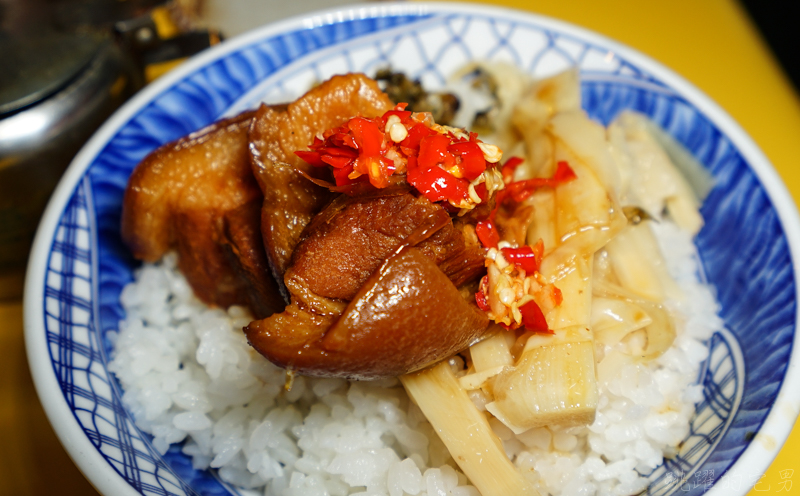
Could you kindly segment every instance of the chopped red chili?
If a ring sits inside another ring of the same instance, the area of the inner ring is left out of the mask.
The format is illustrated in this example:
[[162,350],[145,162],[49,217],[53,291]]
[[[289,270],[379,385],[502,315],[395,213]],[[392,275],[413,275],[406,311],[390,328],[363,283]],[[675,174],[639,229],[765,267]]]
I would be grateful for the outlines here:
[[448,146],[450,143],[450,139],[444,135],[436,133],[435,134],[423,137],[419,144],[419,166],[424,170],[429,170],[439,165],[446,167],[452,167],[455,163],[455,158],[452,154],[448,152]]
[[476,142],[466,141],[468,142],[460,142],[452,144],[448,147],[448,151],[460,159],[460,166],[465,178],[471,181],[480,176],[486,169],[486,161],[483,152]]
[[566,161],[559,161],[557,164],[557,169],[552,178],[556,183],[560,183],[567,182],[578,178],[574,171],[569,165]]
[[540,237],[537,242],[532,248],[538,261],[539,265],[541,265],[544,253],[544,243],[543,241]]
[[460,200],[468,198],[468,183],[465,181],[453,176],[446,171],[436,166],[434,166],[426,170],[420,165],[416,157],[408,157],[407,174],[407,179],[409,183],[422,193],[425,197],[434,202],[445,200],[452,200],[457,203]]
[[309,164],[315,167],[323,167],[327,165],[321,160],[321,156],[320,152],[314,151],[295,151],[296,155]]
[[557,287],[553,286],[553,297],[555,305],[556,306],[562,305],[561,304],[563,300],[563,295],[561,290]]
[[490,218],[485,219],[477,223],[476,228],[476,233],[480,242],[487,248],[496,248],[500,240],[499,232],[494,224],[494,219],[490,215]]
[[[350,184],[363,174],[375,188],[388,187],[390,175],[406,173],[408,182],[433,202],[446,201],[457,209],[462,203],[470,200],[469,190],[470,182],[476,179],[486,170],[487,164],[475,133],[470,133],[469,138],[456,136],[453,132],[446,132],[439,128],[433,129],[411,112],[405,110],[406,104],[402,103],[378,118],[353,117],[345,125],[325,131],[321,138],[315,137],[308,150],[295,152],[298,157],[315,167],[332,166],[337,186]],[[408,132],[402,142],[394,142],[386,129],[386,123],[391,116],[396,116]],[[479,184],[475,191],[484,202],[488,196],[486,187]],[[386,157],[392,150],[391,159]]]
[[529,246],[524,246],[519,248],[513,248],[507,247],[500,250],[505,259],[514,265],[530,274],[538,270],[541,262],[534,250]]
[[478,185],[474,187],[476,193],[483,203],[486,201],[488,197],[488,193],[487,188],[485,183],[479,183]]
[[538,304],[534,301],[530,301],[519,308],[522,318],[522,324],[527,329],[534,332],[548,334],[554,334],[554,331],[548,327],[544,314]]
[[403,148],[418,151],[420,146],[420,141],[425,137],[438,133],[422,123],[417,123],[408,130],[408,136],[399,144]]
[[506,190],[511,197],[517,202],[522,202],[537,189],[545,186],[550,187],[554,187],[558,185],[575,179],[577,176],[566,161],[559,161],[557,165],[557,169],[551,178],[535,178],[521,181],[513,182],[507,185]]
[[330,146],[326,147],[320,147],[319,150],[320,153],[332,156],[339,157],[345,157],[353,159],[358,157],[359,155],[358,151],[355,149],[347,147],[337,147]]
[[359,156],[376,156],[380,154],[384,137],[384,133],[378,126],[374,120],[361,117],[354,117],[348,123],[348,127],[352,132],[353,138],[359,150]]
[[343,156],[323,155],[321,157],[321,161],[335,168],[336,169],[340,169],[346,167],[352,163],[354,159],[350,157]]
[[352,180],[349,176],[353,171],[352,163],[346,167],[336,169],[333,169],[333,175],[337,186],[342,186],[359,182],[366,181],[368,176],[361,175]]
[[480,310],[486,312],[490,312],[490,307],[487,299],[486,292],[488,289],[488,276],[483,276],[480,282],[479,291],[475,295],[476,303]]
[[515,157],[511,157],[506,161],[501,170],[504,181],[507,184],[511,183],[513,179],[514,172],[518,166],[524,162],[522,158],[514,156]]
[[410,118],[413,112],[409,111],[403,110],[396,108],[402,106],[403,109],[408,105],[405,103],[401,103],[393,110],[387,111],[383,116],[384,121],[387,120],[390,116],[394,115],[399,118],[401,123],[406,123]]

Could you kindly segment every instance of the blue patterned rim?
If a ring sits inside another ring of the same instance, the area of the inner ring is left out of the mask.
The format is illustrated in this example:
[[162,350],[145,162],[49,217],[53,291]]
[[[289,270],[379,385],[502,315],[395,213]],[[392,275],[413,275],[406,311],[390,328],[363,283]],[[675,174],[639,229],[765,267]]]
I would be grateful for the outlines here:
[[[791,255],[798,252],[798,219],[792,200],[763,156],[732,120],[689,84],[652,61],[616,43],[561,22],[509,10],[452,4],[412,4],[348,8],[275,24],[226,43],[198,57],[139,94],[101,129],[74,161],[53,198],[37,235],[29,269],[25,306],[28,353],[39,395],[61,440],[96,487],[105,494],[226,494],[237,491],[220,483],[211,473],[192,470],[191,463],[175,446],[163,458],[152,448],[149,437],[138,430],[122,404],[120,387],[106,369],[111,346],[106,336],[124,316],[118,298],[135,265],[118,237],[122,193],[132,168],[153,148],[207,125],[224,114],[255,105],[259,100],[299,94],[312,80],[347,71],[372,72],[388,63],[433,86],[466,61],[477,58],[509,61],[538,76],[576,65],[581,68],[583,105],[592,118],[607,123],[623,109],[636,109],[650,116],[686,147],[715,176],[716,184],[701,210],[707,224],[696,239],[708,280],[716,286],[722,316],[730,333],[717,333],[709,342],[712,352],[700,377],[706,399],[699,405],[682,452],[651,475],[649,494],[704,493],[725,474],[745,465],[747,474],[762,473],[774,455],[751,441],[757,431],[784,440],[797,412],[783,419],[771,409],[780,395],[797,403],[798,395],[781,386],[799,378],[788,370],[797,321],[796,270]],[[710,490],[714,494],[744,493],[748,488],[723,487],[727,479]]]

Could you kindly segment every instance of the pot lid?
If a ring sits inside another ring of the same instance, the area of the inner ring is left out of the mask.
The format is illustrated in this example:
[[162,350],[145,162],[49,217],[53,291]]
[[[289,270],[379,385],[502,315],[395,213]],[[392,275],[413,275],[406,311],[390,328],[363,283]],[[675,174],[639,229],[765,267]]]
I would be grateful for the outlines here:
[[66,85],[86,68],[99,49],[107,40],[103,35],[88,33],[49,33],[23,36],[0,37],[0,67],[4,67],[0,74],[0,116],[15,111],[44,99],[55,93]]

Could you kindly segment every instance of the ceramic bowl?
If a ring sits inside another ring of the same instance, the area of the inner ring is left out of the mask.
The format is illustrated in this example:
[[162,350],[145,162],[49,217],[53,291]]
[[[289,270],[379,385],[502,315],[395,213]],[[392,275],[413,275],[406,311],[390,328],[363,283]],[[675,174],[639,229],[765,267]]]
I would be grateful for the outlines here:
[[768,466],[792,428],[800,401],[800,371],[794,346],[797,327],[797,269],[792,260],[800,260],[800,223],[792,200],[764,155],[735,122],[706,96],[670,70],[631,49],[596,34],[562,22],[517,11],[460,4],[384,3],[322,12],[269,25],[208,50],[146,88],[115,114],[79,153],[59,185],[39,228],[29,267],[25,299],[26,338],[28,354],[38,392],[56,432],[79,467],[102,493],[111,495],[224,494],[239,491],[220,482],[212,472],[196,471],[177,447],[161,457],[122,404],[120,386],[107,369],[111,347],[108,337],[124,314],[118,298],[135,265],[119,237],[121,198],[131,169],[151,150],[225,116],[267,101],[299,96],[313,81],[350,70],[370,73],[389,64],[433,88],[466,62],[476,59],[508,61],[535,76],[546,76],[575,65],[581,69],[583,106],[592,118],[606,123],[623,109],[635,109],[650,116],[682,144],[710,171],[717,183],[701,208],[706,223],[696,240],[707,278],[715,287],[727,330],[709,339],[710,354],[698,379],[705,390],[680,453],[650,474],[649,494],[744,494]]

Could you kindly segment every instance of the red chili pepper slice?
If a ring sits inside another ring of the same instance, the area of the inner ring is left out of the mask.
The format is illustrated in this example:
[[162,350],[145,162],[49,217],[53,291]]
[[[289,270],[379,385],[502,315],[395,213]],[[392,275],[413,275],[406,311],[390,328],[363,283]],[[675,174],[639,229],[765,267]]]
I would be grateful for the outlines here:
[[464,176],[471,181],[477,178],[486,168],[486,161],[482,151],[477,143],[468,141],[451,144],[447,150],[454,155],[460,157],[461,161],[459,165]]
[[402,102],[395,105],[393,109],[384,113],[382,117],[385,119],[386,118],[391,115],[397,115],[399,116],[406,115],[401,113],[407,112],[407,114],[410,118],[412,111],[405,111],[409,103]]
[[476,193],[483,203],[487,200],[488,196],[488,192],[485,183],[479,183],[478,185],[474,187]]
[[574,171],[569,165],[567,161],[559,161],[557,164],[557,169],[553,176],[552,180],[558,183],[567,182],[578,178]]
[[[340,126],[340,127],[327,130],[322,135],[323,139],[320,145],[346,147],[356,148],[357,146],[353,140],[350,130],[347,126]],[[315,136],[315,144],[317,143],[317,139]]]
[[487,312],[491,309],[488,303],[486,295],[482,291],[478,291],[475,295],[476,303],[480,310]]
[[[506,190],[502,190],[497,194],[495,206],[490,212],[487,218],[478,222],[476,226],[476,233],[481,243],[487,248],[496,248],[500,240],[499,232],[495,224],[495,220],[497,211],[505,196]],[[478,186],[483,186],[485,191],[485,184],[481,184]]]
[[384,139],[384,133],[374,120],[361,117],[355,117],[348,122],[348,127],[352,132],[354,140],[358,147],[358,156],[354,165],[354,170],[368,176],[370,181],[375,187],[380,188],[388,186],[388,178],[390,174],[385,164],[382,160],[381,151]]
[[354,138],[347,129],[348,132],[342,133],[337,133],[327,138],[324,143],[328,144],[343,150],[351,150],[355,151],[359,147]]
[[507,247],[500,250],[504,258],[516,266],[526,271],[526,273],[530,274],[538,270],[541,262],[541,257],[537,257],[537,253],[529,246],[524,246],[519,248],[513,248]]
[[[476,133],[470,133],[469,138],[455,136],[451,133],[442,134],[429,127],[425,122],[412,121],[413,113],[406,110],[407,104],[401,103],[378,118],[353,117],[344,125],[326,130],[320,137],[315,136],[309,150],[296,152],[297,156],[316,167],[331,166],[338,186],[354,183],[350,176],[357,177],[356,181],[369,180],[372,185],[379,188],[388,186],[392,174],[407,172],[407,181],[433,202],[448,200],[451,207],[469,199],[469,182],[479,176],[487,167]],[[386,120],[395,115],[406,126],[411,126],[405,139],[400,143],[395,143],[386,137]],[[489,199],[485,185],[478,185],[475,192],[484,200]],[[389,149],[400,152],[400,161],[387,159],[385,155]],[[496,228],[490,224],[489,232],[497,236]]]
[[456,203],[468,197],[468,182],[453,176],[444,170],[436,166],[426,170],[420,165],[419,160],[415,157],[408,157],[407,179],[409,183],[422,193],[426,198],[433,202],[445,200],[451,200]]
[[544,244],[543,239],[539,238],[535,245],[532,248],[533,251],[540,266],[542,261],[544,253]]
[[451,166],[455,164],[455,157],[447,151],[451,140],[442,134],[435,133],[435,134],[423,137],[419,145],[418,165],[424,170],[430,170],[437,167],[437,165]]
[[313,151],[295,151],[294,153],[300,158],[309,164],[315,167],[324,167],[328,164],[322,161],[320,152]]
[[496,248],[500,240],[499,232],[494,224],[493,218],[490,217],[477,223],[476,228],[476,233],[481,243],[487,248]]
[[548,334],[555,334],[548,326],[543,312],[535,301],[531,301],[520,307],[519,307],[522,317],[522,322],[525,328],[534,332]]
[[418,149],[404,147],[400,145],[400,150],[403,154],[406,157],[410,157],[412,156],[417,157],[418,155]]
[[352,180],[349,176],[353,171],[353,166],[351,163],[350,165],[342,168],[333,168],[333,175],[337,186],[341,186],[363,181],[367,180],[367,176],[362,175]]
[[522,158],[514,156],[509,158],[502,167],[501,171],[505,183],[508,184],[512,182],[514,173],[517,167],[525,161]]
[[394,162],[384,157],[380,158],[389,174],[388,175],[390,176],[395,173],[395,172],[397,168]]
[[418,123],[408,130],[408,135],[400,144],[401,148],[406,148],[414,150],[419,150],[420,142],[423,138],[437,133],[422,123]]
[[561,290],[557,287],[553,286],[553,297],[555,305],[556,306],[560,306],[563,301],[563,295]]
[[397,116],[400,120],[400,122],[405,124],[409,119],[412,113],[411,111],[401,110],[403,109],[394,108],[396,109],[385,112],[383,116],[384,123],[389,117],[393,115]]
[[345,135],[349,133],[349,128],[345,125],[337,127],[328,129],[323,134],[323,139],[326,139],[336,134],[340,134]]
[[336,156],[326,155],[322,155],[321,160],[325,163],[337,169],[345,167],[353,163],[354,159],[349,157]]
[[506,190],[516,202],[522,202],[532,194],[537,189],[545,186],[550,187],[554,187],[561,183],[570,181],[578,177],[565,161],[560,161],[557,165],[557,169],[551,178],[535,178],[527,180],[514,182],[507,185]]
[[360,171],[365,170],[371,184],[377,188],[385,188],[389,183],[388,178],[391,173],[388,168],[387,163],[380,157],[374,157],[370,156],[356,159],[356,164],[353,170]]
[[325,147],[318,147],[318,151],[322,154],[325,154],[338,157],[343,157],[356,158],[359,154],[357,150],[352,148],[344,147],[335,147],[331,146]]
[[486,292],[488,289],[488,276],[483,276],[480,282],[479,287],[479,291],[475,295],[476,303],[480,310],[488,313],[491,309],[487,299]]
[[348,127],[352,132],[353,137],[358,147],[359,156],[363,156],[374,157],[380,154],[384,138],[384,133],[378,126],[374,120],[361,117],[352,118],[348,123]]

